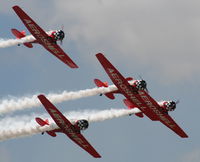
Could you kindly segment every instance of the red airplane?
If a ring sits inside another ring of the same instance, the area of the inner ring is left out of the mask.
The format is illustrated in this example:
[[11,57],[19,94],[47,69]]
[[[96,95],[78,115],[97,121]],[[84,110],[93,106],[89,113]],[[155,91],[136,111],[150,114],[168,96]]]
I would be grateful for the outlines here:
[[[38,97],[40,101],[43,105],[52,118],[58,126],[60,128],[49,131],[46,132],[46,133],[53,137],[55,137],[57,132],[66,134],[69,138],[86,151],[94,157],[96,158],[100,158],[101,156],[96,151],[84,137],[81,133],[81,131],[87,129],[89,125],[88,121],[83,119],[82,120],[78,120],[72,124],[54,105],[43,95],[39,95]],[[35,118],[36,122],[41,126],[49,125],[48,119],[44,120],[40,118],[36,117],[38,118]]]
[[[59,59],[64,63],[68,65],[69,67],[74,68],[78,68],[78,67],[64,51],[57,45],[57,41],[62,41],[65,35],[63,31],[61,30],[54,31],[49,34],[49,35],[39,26],[18,6],[14,6],[13,8],[16,13],[27,28],[30,32],[35,38],[37,40],[35,40],[31,42],[24,43],[25,46],[29,48],[31,48],[33,47],[32,43],[38,43],[40,44],[47,50]],[[20,39],[26,36],[25,31],[23,31],[21,32],[16,29],[11,29],[12,33],[19,39]]]
[[[111,92],[105,94],[108,98],[113,99],[115,98],[113,94],[115,93],[119,93],[123,94],[126,98],[124,101],[125,105],[130,109],[134,108],[138,108],[142,111],[140,113],[136,113],[137,116],[142,117],[143,117],[143,113],[144,114],[152,120],[155,121],[159,121],[169,128],[181,137],[183,138],[187,138],[188,136],[175,122],[168,114],[169,111],[171,111],[175,110],[176,106],[176,102],[172,101],[164,101],[159,103],[157,102],[148,94],[147,85],[146,81],[142,80],[134,80],[131,78],[124,78],[121,74],[106,58],[103,54],[99,53],[100,54],[96,54],[96,56],[99,61],[112,81],[116,86],[118,90]],[[103,82],[97,79],[93,80],[97,86],[100,87],[108,87],[108,86],[107,82]]]

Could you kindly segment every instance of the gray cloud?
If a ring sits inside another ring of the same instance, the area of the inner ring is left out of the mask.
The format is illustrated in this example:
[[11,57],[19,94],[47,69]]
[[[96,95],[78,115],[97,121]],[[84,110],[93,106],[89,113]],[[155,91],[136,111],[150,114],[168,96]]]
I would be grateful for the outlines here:
[[[97,52],[105,52],[105,54],[110,56],[111,60],[120,60],[122,64],[126,63],[127,68],[141,67],[150,74],[156,76],[160,76],[160,81],[168,83],[179,81],[186,78],[190,78],[197,74],[200,67],[199,62],[198,64],[200,49],[199,45],[200,39],[200,13],[199,9],[200,5],[200,1],[180,1],[154,0],[150,1],[146,0],[141,1],[135,0],[122,1],[118,0],[95,0],[83,0],[85,1],[78,0],[74,1],[68,0],[59,0],[55,1],[51,0],[49,3],[50,8],[43,8],[47,4],[37,1],[31,2],[31,4],[25,2],[22,6],[24,10],[31,14],[30,16],[37,19],[39,24],[46,29],[54,28],[58,28],[63,24],[69,40],[74,42],[81,53],[84,53],[84,59],[93,59],[92,56]],[[11,5],[6,2],[1,12],[6,12]],[[40,3],[40,6],[36,5]]]
[[182,157],[179,161],[184,162],[195,162],[200,161],[200,149],[197,149],[193,150],[194,151],[188,153]]
[[[200,38],[199,25],[200,27],[200,12],[198,8],[200,4],[198,1],[194,1],[190,2],[186,1],[162,1],[154,0],[150,2],[148,1],[128,1],[124,2],[115,0],[105,1],[94,1],[88,0],[84,1],[69,1],[59,0],[56,4],[56,13],[53,24],[64,21],[66,28],[66,32],[70,32],[70,39],[72,39],[78,44],[80,52],[84,50],[86,46],[93,51],[104,51],[110,55],[115,55],[115,58],[120,59],[125,63],[130,64],[129,68],[134,67],[133,63],[137,66],[151,67],[150,73],[160,76],[162,82],[163,81],[170,82],[179,81],[185,78],[189,78],[196,74],[200,68],[198,63],[200,50],[199,46]],[[170,81],[166,78],[171,78]]]

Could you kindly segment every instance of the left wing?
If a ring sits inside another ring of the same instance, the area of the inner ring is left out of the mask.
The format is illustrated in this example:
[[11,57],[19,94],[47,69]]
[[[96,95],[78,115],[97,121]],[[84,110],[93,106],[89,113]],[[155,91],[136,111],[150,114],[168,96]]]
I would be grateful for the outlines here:
[[27,28],[30,32],[36,39],[41,45],[43,45],[46,50],[47,50],[59,59],[70,67],[73,68],[78,68],[78,67],[71,59],[56,43],[52,41],[51,37],[48,36],[46,32],[31,19],[19,6],[14,6],[13,8],[16,13]]
[[81,131],[77,132],[74,128],[74,126],[57,108],[43,95],[39,95],[38,97],[41,102],[44,106],[47,111],[56,123],[66,135],[78,145],[94,157],[96,158],[100,158],[101,157],[96,151],[84,137],[80,132]]

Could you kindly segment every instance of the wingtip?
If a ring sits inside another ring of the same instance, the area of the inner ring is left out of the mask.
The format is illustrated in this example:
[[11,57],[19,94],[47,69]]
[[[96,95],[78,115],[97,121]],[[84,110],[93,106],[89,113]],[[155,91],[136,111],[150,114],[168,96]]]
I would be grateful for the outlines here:
[[96,57],[104,55],[102,53],[98,53],[97,52]]
[[20,7],[16,5],[12,7],[14,10]]
[[39,99],[44,98],[42,97],[46,97],[42,94],[41,94],[37,96]]
[[183,136],[181,137],[183,138],[189,138],[189,136],[187,135]]
[[74,69],[80,68],[76,65],[72,66],[70,67],[72,68],[76,68]]
[[97,158],[101,158],[101,155],[97,154],[97,155],[93,157]]
[[70,64],[68,61],[67,65],[71,68],[80,68],[74,63],[70,62]]

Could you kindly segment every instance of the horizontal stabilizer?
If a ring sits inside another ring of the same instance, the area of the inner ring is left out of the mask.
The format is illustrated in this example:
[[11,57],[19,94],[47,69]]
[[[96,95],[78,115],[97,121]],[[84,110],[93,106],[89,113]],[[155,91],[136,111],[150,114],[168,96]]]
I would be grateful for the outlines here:
[[108,87],[108,82],[103,82],[98,79],[94,79],[94,83],[95,83],[97,87]]
[[123,100],[124,104],[129,108],[127,109],[131,109],[137,107],[136,105],[135,105],[127,99],[125,99]]
[[47,134],[53,137],[56,137],[57,136],[55,132],[53,131],[46,131]]
[[105,93],[105,96],[108,97],[108,98],[113,100],[114,98],[115,100],[115,97],[113,93]]
[[25,46],[29,48],[33,48],[33,47],[32,43],[24,43]]
[[141,118],[145,117],[144,116],[142,112],[138,113],[135,113],[135,115]]
[[49,125],[49,123],[48,119],[44,120],[38,117],[35,118],[36,121],[40,126]]
[[16,29],[11,29],[11,33],[12,31],[13,35],[15,35],[15,37],[19,39],[25,37],[26,35],[25,31],[21,31],[21,32]]

